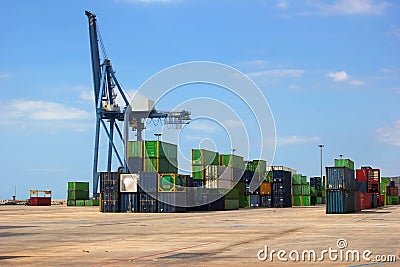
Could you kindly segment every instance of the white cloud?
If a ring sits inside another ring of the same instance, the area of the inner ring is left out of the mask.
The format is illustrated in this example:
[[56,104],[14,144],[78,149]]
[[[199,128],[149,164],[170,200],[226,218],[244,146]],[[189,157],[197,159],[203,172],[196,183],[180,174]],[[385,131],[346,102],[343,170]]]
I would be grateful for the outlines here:
[[269,78],[278,77],[293,77],[297,78],[301,76],[305,71],[300,69],[272,69],[274,70],[269,70],[254,72],[246,74],[250,77],[265,77]]
[[289,8],[289,4],[284,0],[279,0],[277,4],[276,5],[277,8],[281,9],[285,9]]
[[216,126],[210,123],[202,122],[194,122],[196,121],[192,122],[187,126],[189,129],[198,131],[210,133],[214,133],[218,130]]
[[347,72],[343,71],[340,71],[336,72],[330,72],[325,76],[332,78],[334,82],[348,82],[349,84],[356,85],[361,85],[365,84],[363,81],[351,79]]
[[319,10],[318,14],[335,15],[382,15],[388,7],[389,5],[386,1],[364,0],[336,0],[331,5],[321,1],[317,1],[309,0],[308,3],[311,6]]
[[187,140],[192,141],[200,141],[206,139],[203,137],[191,135],[185,135],[185,137],[183,137]]
[[292,90],[296,90],[300,88],[298,85],[294,84],[290,84],[288,88]]
[[379,128],[376,130],[378,141],[391,145],[396,146],[400,146],[400,120],[396,121],[392,124],[392,125]]
[[286,145],[301,144],[308,143],[317,142],[321,139],[318,137],[310,137],[298,136],[292,135],[294,136],[279,137],[279,135],[276,139],[277,145],[282,145],[280,146]]

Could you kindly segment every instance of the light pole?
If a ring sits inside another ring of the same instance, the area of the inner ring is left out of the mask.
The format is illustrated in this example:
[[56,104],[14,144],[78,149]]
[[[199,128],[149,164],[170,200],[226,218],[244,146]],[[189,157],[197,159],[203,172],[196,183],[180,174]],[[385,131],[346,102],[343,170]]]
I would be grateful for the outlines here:
[[322,151],[324,146],[325,145],[321,144],[318,146],[320,149],[320,170],[321,180],[323,183],[324,185],[325,183],[325,181],[323,181],[323,164]]

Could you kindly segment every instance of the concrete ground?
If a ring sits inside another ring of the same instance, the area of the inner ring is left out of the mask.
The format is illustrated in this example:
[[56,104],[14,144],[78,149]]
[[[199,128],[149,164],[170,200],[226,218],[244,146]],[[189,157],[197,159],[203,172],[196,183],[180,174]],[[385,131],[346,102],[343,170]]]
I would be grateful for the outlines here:
[[[358,250],[362,253],[368,249],[372,251],[371,260],[378,255],[395,255],[398,263],[385,263],[379,266],[400,266],[400,206],[392,206],[344,215],[326,215],[324,206],[277,209],[243,209],[236,211],[204,212],[196,212],[177,214],[147,214],[143,213],[123,214],[100,213],[97,207],[69,207],[63,206],[41,207],[17,206],[0,206],[0,266],[176,266],[253,266],[257,265],[274,266],[308,266],[312,265],[335,266],[352,266],[362,264],[372,265],[378,262],[361,260],[360,262],[331,261],[326,253],[323,262],[281,262],[275,253],[272,262],[269,258],[264,262],[258,260],[257,252],[267,246],[269,251],[273,250],[298,251],[301,255],[304,250],[315,250],[319,259],[322,250],[335,249],[345,254],[347,250]],[[339,250],[337,244],[339,237],[347,240],[347,248]],[[295,257],[295,251],[290,256]]]

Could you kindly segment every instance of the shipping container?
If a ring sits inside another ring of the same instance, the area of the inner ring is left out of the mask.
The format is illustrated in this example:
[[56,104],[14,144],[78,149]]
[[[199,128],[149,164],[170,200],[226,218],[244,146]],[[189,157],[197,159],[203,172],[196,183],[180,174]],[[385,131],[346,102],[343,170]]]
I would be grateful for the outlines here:
[[331,190],[327,191],[326,209],[326,213],[329,214],[341,214],[350,213],[354,212],[355,208],[354,195],[354,191],[336,190]]
[[253,164],[255,167],[254,171],[258,173],[259,173],[260,177],[265,177],[266,173],[267,166],[267,162],[264,160],[252,160]]
[[372,200],[371,195],[373,194],[367,193],[361,193],[361,209],[363,210],[367,209],[371,209],[372,205]]
[[293,188],[292,191],[293,195],[297,196],[301,196],[302,194],[302,185],[295,184],[294,186],[293,184]]
[[388,205],[399,205],[399,196],[388,196],[388,202],[387,200]]
[[172,161],[177,160],[177,145],[164,142],[160,141],[145,141],[145,153],[144,157],[149,158],[164,158],[168,159]]
[[346,167],[326,167],[327,181],[327,189],[331,189],[335,190],[340,189],[353,191],[356,189],[354,173],[354,170],[351,169]]
[[357,181],[356,184],[357,184],[356,191],[363,192],[363,193],[367,193],[368,191],[368,183],[365,181]]
[[239,209],[239,200],[227,199],[225,199],[224,206],[224,210],[235,210]]
[[100,199],[101,209],[100,207],[101,212],[110,212],[112,213],[119,212],[119,193],[117,192],[101,192],[100,195]]
[[373,193],[372,195],[371,193],[371,208],[377,208],[378,206],[378,194]]
[[356,191],[354,194],[355,210],[355,212],[360,212],[362,210],[361,201],[361,196],[362,192]]
[[239,207],[242,208],[249,207],[250,204],[249,203],[246,195],[239,195],[238,202],[239,200]]
[[258,195],[250,195],[250,207],[260,207],[260,196]]
[[191,188],[192,187],[197,187],[201,188],[205,185],[204,184],[203,180],[195,180],[192,178]]
[[230,191],[225,194],[225,199],[238,199],[239,197],[239,190],[235,188],[230,190],[228,190]]
[[301,205],[304,206],[311,206],[311,197],[309,196],[302,196],[301,199]]
[[367,180],[367,170],[365,169],[357,169],[356,172],[356,180],[362,182],[367,182],[368,178]]
[[381,183],[383,184],[390,185],[391,179],[390,177],[381,177]]
[[145,213],[157,213],[158,211],[158,202],[154,197],[153,198],[154,194],[151,195],[144,192],[141,192],[139,195],[139,211]]
[[272,186],[270,182],[263,182],[260,186],[259,194],[262,195],[271,195],[272,193]]
[[163,193],[158,195],[158,212],[163,213],[165,213],[186,212],[186,208],[187,204],[186,199],[186,194],[183,192],[176,192],[174,193]]
[[211,151],[203,149],[192,149],[192,164],[195,165],[200,165],[204,166],[211,165],[219,165],[219,154],[216,152]]
[[68,190],[87,191],[89,191],[89,182],[68,182]]
[[380,169],[375,169],[369,168],[371,169],[367,169],[367,175],[368,181],[371,181],[372,180],[377,182],[380,183]]
[[75,200],[67,200],[67,206],[76,206]]
[[226,155],[219,155],[219,165],[223,166],[227,166],[240,169],[244,169],[244,162],[243,157],[236,155],[228,154],[224,154]]
[[293,177],[293,184],[296,185],[301,185],[302,183],[302,175],[300,174],[294,174]]
[[75,205],[78,206],[85,206],[85,201],[87,200],[75,200]]
[[208,165],[206,166],[205,167],[205,172],[204,177],[206,180],[209,179],[214,180],[212,179],[217,179],[219,177],[218,172],[218,166],[216,165]]
[[302,194],[300,195],[309,196],[311,192],[311,190],[310,185],[302,185]]
[[139,174],[120,174],[120,192],[127,192],[134,193],[138,192],[138,186]]
[[150,192],[158,192],[158,175],[160,175],[156,172],[144,172],[140,173],[139,183],[139,187],[141,191]]
[[116,172],[101,172],[100,175],[100,192],[119,192],[119,187],[120,173]]
[[89,199],[89,191],[82,191],[72,190],[68,190],[67,195],[67,200],[85,200]]
[[147,172],[169,173],[177,173],[178,171],[178,164],[176,159],[162,158],[158,158],[152,157],[154,158],[144,158],[144,171]]
[[334,166],[337,167],[346,167],[354,171],[354,162],[352,160],[348,159],[335,159],[334,162]]
[[272,195],[263,195],[261,196],[260,197],[260,206],[264,208],[271,208],[272,206]]
[[293,198],[293,206],[301,206],[302,204],[302,199],[301,195],[294,195]]
[[395,186],[395,181],[390,181],[390,186],[393,187]]
[[369,180],[368,183],[368,193],[380,194],[381,190],[380,192],[380,183],[374,180]]
[[127,166],[129,170],[130,173],[138,173],[143,171],[144,161],[144,159],[142,158],[137,157],[127,158]]
[[120,200],[119,205],[120,203],[120,209],[119,207],[120,212],[139,212],[139,194],[137,193],[121,193],[120,196]]
[[88,199],[90,200],[85,200],[85,206],[99,206],[99,200],[97,199]]
[[184,192],[186,188],[186,176],[177,174],[159,174],[158,181],[158,192]]
[[142,142],[138,141],[129,141],[128,144],[127,153],[127,157],[130,158],[139,158],[143,157],[142,152]]
[[32,206],[51,206],[51,197],[35,197],[31,196],[29,200],[29,205]]

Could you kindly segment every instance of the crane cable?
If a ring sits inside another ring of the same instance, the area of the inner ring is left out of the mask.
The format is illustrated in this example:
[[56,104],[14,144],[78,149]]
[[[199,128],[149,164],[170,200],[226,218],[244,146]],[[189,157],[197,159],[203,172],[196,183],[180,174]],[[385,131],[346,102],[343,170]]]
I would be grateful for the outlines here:
[[104,44],[100,30],[100,26],[99,28],[98,24],[96,24],[97,28],[97,31],[99,39],[98,42],[99,40],[101,51],[102,49],[103,57],[107,59],[108,59],[108,57]]

